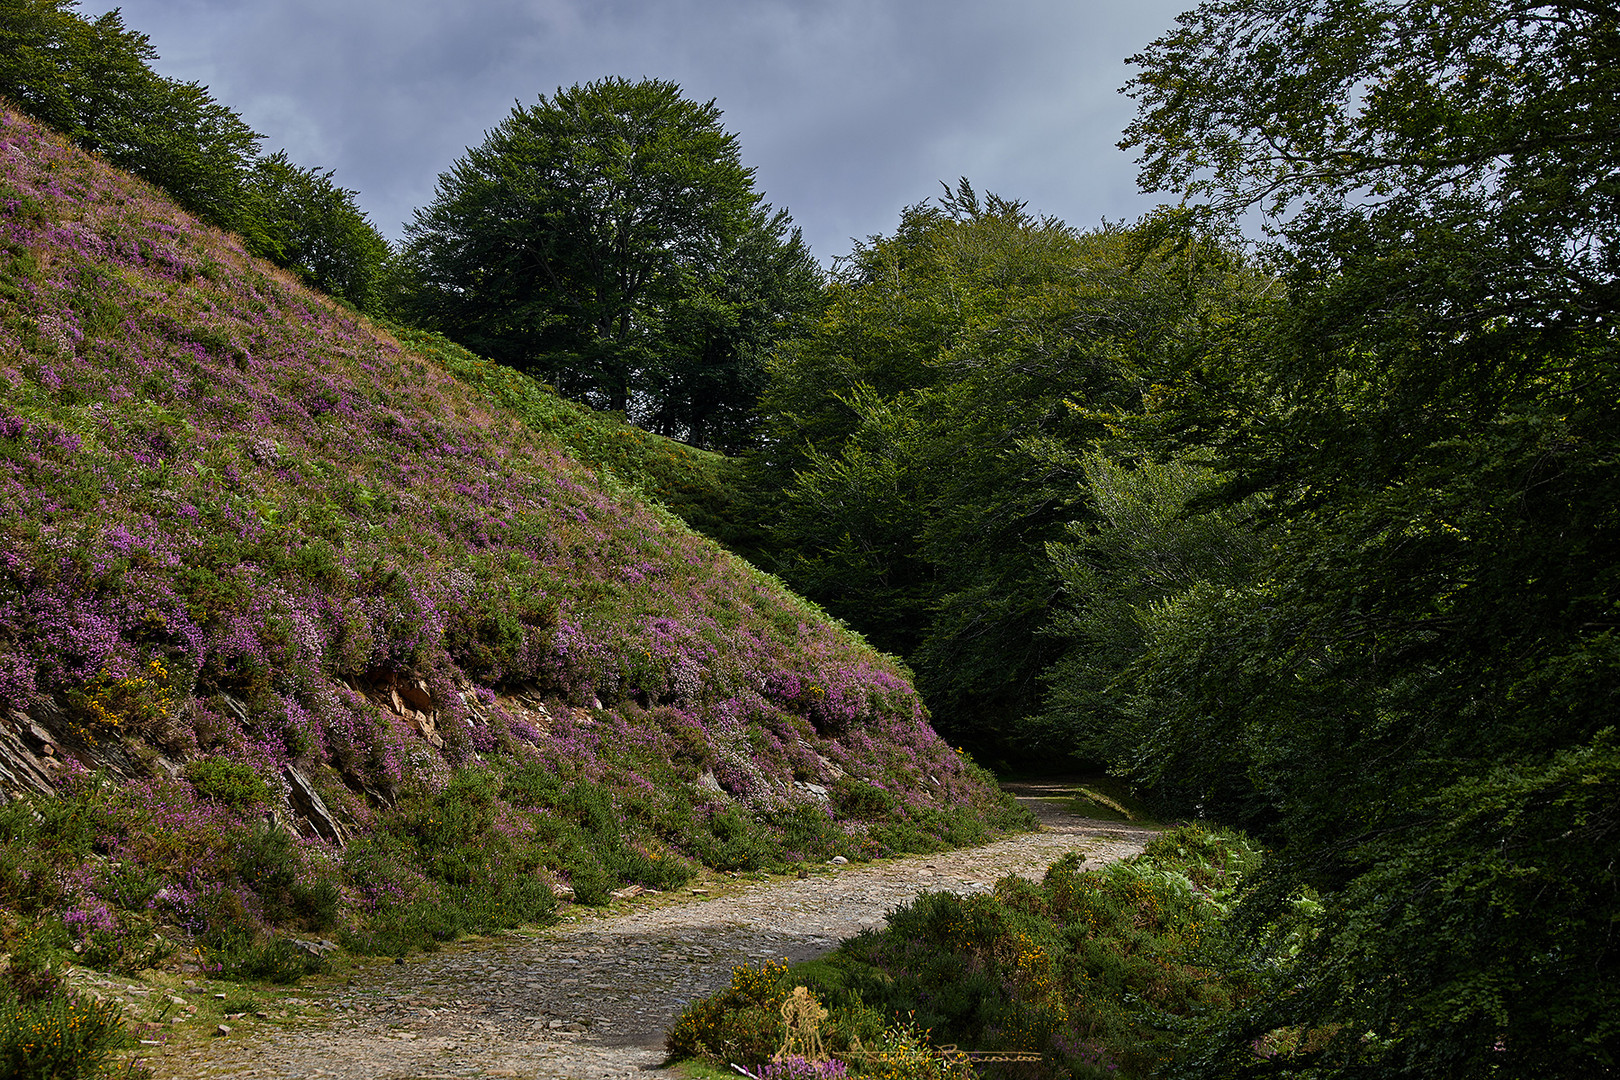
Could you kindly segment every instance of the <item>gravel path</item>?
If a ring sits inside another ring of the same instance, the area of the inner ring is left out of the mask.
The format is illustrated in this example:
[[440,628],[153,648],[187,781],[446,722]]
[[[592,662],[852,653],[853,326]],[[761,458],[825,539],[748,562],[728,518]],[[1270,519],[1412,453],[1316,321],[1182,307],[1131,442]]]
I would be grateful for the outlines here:
[[679,894],[641,899],[635,909],[606,916],[585,912],[535,935],[466,942],[403,962],[367,968],[345,986],[305,985],[289,1015],[250,1019],[208,1043],[171,1047],[148,1061],[160,1078],[332,1077],[341,1080],[421,1080],[472,1077],[579,1078],[642,1077],[660,1066],[663,1034],[686,1002],[728,984],[733,966],[768,959],[805,959],[827,952],[841,939],[882,923],[887,913],[919,892],[988,890],[998,878],[1012,872],[1038,879],[1052,860],[1077,849],[1093,864],[1139,852],[1151,832],[1143,828],[1074,817],[1058,808],[1059,786],[1011,785],[1015,794],[1042,818],[1044,829],[979,847],[813,872],[807,879],[722,879]]

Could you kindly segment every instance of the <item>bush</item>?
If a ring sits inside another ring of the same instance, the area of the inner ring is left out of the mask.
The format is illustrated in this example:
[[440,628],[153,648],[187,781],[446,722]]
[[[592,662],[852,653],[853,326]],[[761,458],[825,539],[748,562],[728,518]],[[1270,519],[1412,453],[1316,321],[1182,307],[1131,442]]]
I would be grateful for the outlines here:
[[1040,1053],[1040,1062],[984,1064],[985,1074],[1026,1077],[1149,1076],[1175,1047],[1167,1029],[1200,1010],[1220,1010],[1251,989],[1241,974],[1219,974],[1210,961],[1243,877],[1258,865],[1258,851],[1238,834],[1193,825],[1162,834],[1141,856],[1086,873],[1074,854],[1054,863],[1040,884],[1012,876],[999,881],[992,895],[925,894],[890,914],[887,928],[848,940],[829,956],[790,968],[737,969],[731,988],[688,1006],[667,1038],[672,1056],[702,1056],[721,1063],[765,1061],[783,1027],[778,1011],[789,987],[805,984],[829,1008],[822,1034],[828,1048],[848,1053],[867,1076],[906,1077],[970,1076],[968,1062],[930,1050],[927,1037],[976,1049]]
[[53,935],[49,928],[35,926],[17,943],[0,987],[0,1076],[25,1080],[72,1080],[107,1075],[117,1053],[131,1045],[119,1006],[87,999],[64,986],[50,958]]
[[688,1004],[666,1036],[666,1048],[672,1058],[703,1058],[717,1062],[763,1062],[773,1055],[782,1043],[783,1020],[779,1011],[790,990],[788,966],[768,962],[756,968],[743,966],[735,967],[730,985],[715,995]]
[[60,987],[40,997],[28,1001],[8,987],[0,991],[0,1075],[21,1080],[73,1080],[111,1075],[114,1056],[132,1043],[124,1028],[121,1010],[116,1004],[91,1000]]
[[326,959],[285,938],[253,933],[239,924],[231,924],[204,934],[202,944],[207,960],[216,968],[216,978],[241,982],[267,982],[284,985],[293,984],[306,975],[316,974],[326,970]]
[[863,1057],[863,1074],[873,1080],[977,1080],[977,1075],[966,1055],[957,1051],[936,1048],[929,1044],[927,1031],[918,1031],[913,1020],[909,1019],[886,1028],[871,1055]]
[[267,798],[268,790],[264,781],[249,764],[220,757],[203,757],[187,762],[184,769],[185,775],[200,796],[236,808],[260,804]]
[[346,950],[359,955],[403,956],[414,951],[434,952],[445,942],[452,941],[468,928],[459,906],[428,900],[416,900],[411,902],[385,906],[376,911],[357,929],[343,928],[338,931],[338,941]]

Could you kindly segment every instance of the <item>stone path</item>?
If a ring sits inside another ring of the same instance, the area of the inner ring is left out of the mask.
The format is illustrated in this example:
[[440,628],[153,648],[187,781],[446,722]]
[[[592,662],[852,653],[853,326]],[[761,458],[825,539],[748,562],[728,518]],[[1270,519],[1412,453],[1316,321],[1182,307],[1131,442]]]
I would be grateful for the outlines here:
[[347,986],[298,988],[310,1007],[234,1026],[233,1032],[204,1044],[174,1046],[147,1061],[159,1078],[261,1078],[328,1077],[343,1080],[421,1080],[475,1077],[572,1078],[579,1080],[646,1076],[661,1064],[663,1034],[686,1002],[728,984],[733,966],[768,959],[805,959],[827,952],[841,939],[882,923],[887,913],[921,891],[985,891],[1008,872],[1038,878],[1049,864],[1067,851],[1082,850],[1090,865],[1134,854],[1152,834],[1143,828],[1074,817],[1061,811],[1056,788],[1022,784],[1013,791],[1043,819],[1044,829],[976,848],[839,868],[798,880],[742,881],[716,887],[719,896],[656,897],[653,904],[609,917],[584,913],[536,935],[461,943],[438,952],[368,969]]

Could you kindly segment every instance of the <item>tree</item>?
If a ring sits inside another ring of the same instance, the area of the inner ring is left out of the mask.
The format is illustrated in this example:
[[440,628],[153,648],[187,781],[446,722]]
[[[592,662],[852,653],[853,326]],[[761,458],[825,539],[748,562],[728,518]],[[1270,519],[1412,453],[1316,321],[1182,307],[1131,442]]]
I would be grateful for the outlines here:
[[[1080,758],[1130,771],[1155,733],[1164,731],[1164,701],[1153,698],[1139,716],[1132,677],[1168,607],[1192,605],[1195,597],[1249,584],[1264,534],[1253,526],[1254,507],[1194,509],[1199,499],[1217,487],[1222,477],[1197,460],[1122,460],[1096,448],[1080,456],[1091,515],[1068,526],[1069,536],[1047,544],[1046,549],[1063,591],[1043,632],[1060,642],[1061,655],[1043,675],[1048,687],[1039,716],[1031,721],[1049,745],[1071,744]],[[1189,739],[1173,751],[1158,749],[1151,755],[1156,772],[1175,775],[1177,792],[1195,787],[1188,774],[1220,775],[1222,769],[1190,766],[1191,753],[1210,749]],[[1140,793],[1167,802],[1149,776],[1136,775]],[[1196,812],[1190,800],[1171,808],[1178,816]],[[1230,779],[1243,788],[1241,770]]]
[[353,203],[356,193],[333,184],[332,173],[296,166],[283,153],[259,156],[260,137],[232,109],[214,100],[204,85],[161,77],[148,66],[157,56],[146,35],[126,28],[117,9],[89,21],[76,14],[77,0],[0,0],[0,92],[28,113],[56,128],[78,145],[163,189],[183,208],[214,225],[240,233],[249,251],[296,272],[313,286],[374,311],[376,282],[389,246]]
[[812,334],[784,346],[772,363],[762,447],[750,460],[776,546],[766,558],[788,581],[912,664],[936,720],[949,735],[1002,758],[1031,752],[1060,761],[1070,747],[1041,739],[1024,721],[1039,705],[1042,673],[1063,647],[1043,632],[1061,585],[1045,548],[1092,518],[1079,451],[1105,432],[1098,414],[1135,409],[1142,391],[1216,312],[1225,312],[1248,287],[1242,270],[1217,245],[1178,255],[1157,249],[1147,229],[1111,227],[1085,233],[992,194],[982,198],[964,180],[938,203],[907,208],[895,233],[860,244],[834,275],[825,312]]
[[727,441],[716,426],[737,426],[740,405],[753,404],[763,348],[812,300],[819,273],[785,214],[771,213],[753,187],[753,171],[741,164],[736,136],[721,128],[718,108],[686,99],[673,82],[606,79],[542,96],[535,107],[516,106],[509,117],[440,177],[434,200],[407,229],[417,285],[411,307],[417,316],[478,353],[543,376],[565,394],[701,442]]
[[240,230],[249,250],[297,273],[311,285],[369,311],[377,308],[380,273],[390,253],[389,245],[353,202],[357,193],[334,184],[332,171],[301,167],[291,162],[283,150],[257,160],[247,183],[247,205]]
[[[1217,814],[1265,825],[1282,847],[1271,888],[1248,908],[1256,929],[1298,885],[1320,889],[1328,911],[1321,931],[1278,972],[1277,993],[1237,1013],[1190,1061],[1186,1073],[1316,1070],[1313,1075],[1607,1075],[1617,1066],[1620,888],[1615,861],[1616,749],[1611,732],[1620,699],[1620,363],[1620,214],[1620,21],[1610,3],[1407,3],[1388,0],[1221,0],[1200,7],[1136,58],[1139,114],[1124,143],[1142,149],[1144,187],[1179,191],[1210,216],[1261,208],[1272,232],[1267,254],[1288,300],[1223,336],[1170,387],[1146,438],[1160,448],[1207,443],[1227,482],[1225,500],[1262,497],[1272,549],[1250,581],[1222,590],[1197,588],[1154,609],[1134,689],[1149,722],[1136,766]],[[1287,1060],[1260,1060],[1252,1048],[1282,1028],[1316,1035]]]

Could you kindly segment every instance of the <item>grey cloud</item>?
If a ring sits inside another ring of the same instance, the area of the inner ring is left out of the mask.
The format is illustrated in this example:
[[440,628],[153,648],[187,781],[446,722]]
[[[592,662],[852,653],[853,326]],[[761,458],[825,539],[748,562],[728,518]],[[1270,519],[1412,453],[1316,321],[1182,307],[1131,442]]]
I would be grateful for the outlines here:
[[1135,193],[1133,165],[1115,146],[1131,105],[1115,92],[1128,76],[1122,59],[1168,29],[1182,4],[1155,0],[1129,5],[1068,0],[820,0],[492,0],[452,5],[435,0],[306,0],[249,4],[227,0],[123,0],[125,22],[150,35],[165,73],[202,81],[294,160],[334,168],[383,232],[396,238],[414,208],[431,199],[436,176],[520,101],[606,75],[671,78],[695,98],[716,100],[772,203],[789,209],[823,260],[847,252],[850,238],[890,230],[902,206],[939,194],[938,182],[966,174],[978,187],[1018,198],[1080,226],[1138,215],[1151,203]]

